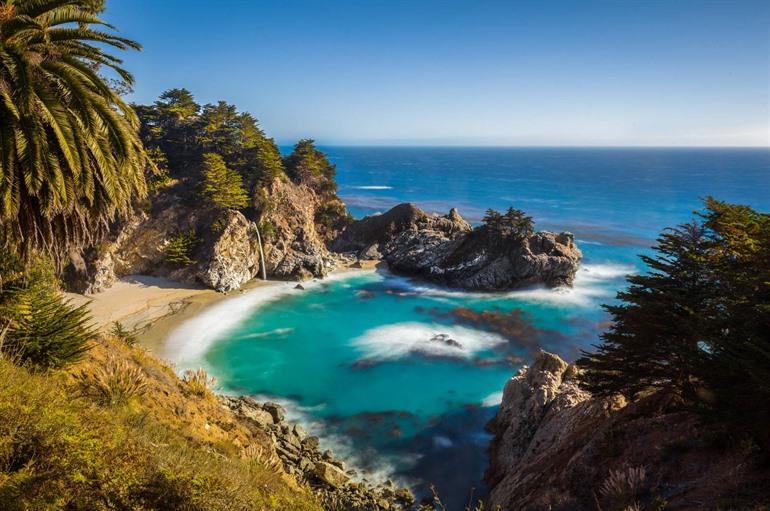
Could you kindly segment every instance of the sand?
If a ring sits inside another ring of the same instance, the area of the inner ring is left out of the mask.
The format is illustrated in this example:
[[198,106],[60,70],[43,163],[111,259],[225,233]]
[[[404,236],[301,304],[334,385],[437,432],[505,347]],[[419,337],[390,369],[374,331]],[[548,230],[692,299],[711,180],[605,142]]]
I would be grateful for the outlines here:
[[[164,278],[134,275],[122,278],[111,287],[101,293],[90,295],[68,293],[67,297],[76,305],[88,303],[94,322],[100,329],[107,330],[116,322],[120,322],[124,327],[136,333],[141,344],[147,347],[157,355],[161,354],[163,344],[171,332],[184,321],[198,314],[213,304],[244,293],[251,289],[270,284],[272,281],[254,280],[246,284],[242,289],[226,295],[198,285],[181,283]],[[370,270],[378,266],[379,261],[362,261],[360,265],[341,267],[332,273],[360,270]]]

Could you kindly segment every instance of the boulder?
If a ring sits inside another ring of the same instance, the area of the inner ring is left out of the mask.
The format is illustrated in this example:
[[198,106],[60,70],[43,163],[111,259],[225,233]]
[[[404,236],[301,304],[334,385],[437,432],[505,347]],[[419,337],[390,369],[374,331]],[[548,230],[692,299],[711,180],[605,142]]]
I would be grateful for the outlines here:
[[314,469],[314,475],[322,482],[333,488],[339,488],[345,485],[350,479],[348,475],[342,470],[336,466],[326,462],[321,461],[316,463]]
[[276,424],[280,423],[284,420],[285,416],[285,409],[280,405],[276,403],[271,402],[267,402],[262,405],[262,409],[267,412],[272,416],[273,420]]
[[350,224],[331,244],[331,249],[336,252],[356,252],[360,259],[380,259],[387,250],[387,245],[399,234],[410,231],[427,230],[435,230],[452,237],[455,233],[470,231],[471,227],[454,208],[447,216],[429,215],[412,203],[405,203],[396,206],[383,214],[370,216]]

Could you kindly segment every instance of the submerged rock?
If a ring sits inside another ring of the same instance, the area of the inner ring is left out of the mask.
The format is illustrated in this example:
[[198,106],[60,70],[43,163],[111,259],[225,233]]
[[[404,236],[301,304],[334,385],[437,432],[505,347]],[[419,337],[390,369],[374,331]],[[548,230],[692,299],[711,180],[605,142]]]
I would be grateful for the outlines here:
[[542,284],[552,287],[572,284],[582,256],[571,233],[538,232],[522,237],[503,235],[483,225],[474,229],[453,208],[447,216],[429,215],[412,204],[402,204],[381,215],[371,216],[351,224],[332,244],[332,250],[357,252],[360,258],[370,257],[375,253],[382,256],[392,271],[422,278],[452,287],[474,290],[491,291],[514,289],[525,285]]

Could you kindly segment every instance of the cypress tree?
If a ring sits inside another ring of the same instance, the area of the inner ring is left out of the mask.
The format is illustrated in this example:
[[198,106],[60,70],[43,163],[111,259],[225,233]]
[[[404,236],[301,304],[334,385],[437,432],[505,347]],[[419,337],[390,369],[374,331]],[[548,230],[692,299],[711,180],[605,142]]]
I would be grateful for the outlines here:
[[241,175],[227,167],[222,157],[214,153],[208,153],[204,155],[202,172],[204,177],[202,192],[204,198],[217,208],[224,209],[238,209],[245,208],[248,204],[248,197],[244,189]]

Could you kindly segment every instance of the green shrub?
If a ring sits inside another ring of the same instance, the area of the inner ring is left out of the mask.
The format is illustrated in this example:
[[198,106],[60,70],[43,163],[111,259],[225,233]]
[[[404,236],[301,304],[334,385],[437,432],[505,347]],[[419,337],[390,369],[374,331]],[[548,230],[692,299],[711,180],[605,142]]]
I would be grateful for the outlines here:
[[195,232],[193,229],[186,232],[181,232],[170,239],[164,250],[165,261],[173,265],[184,266],[188,266],[196,263],[192,256],[194,249],[199,242]]
[[88,348],[88,343],[96,334],[86,305],[74,306],[60,292],[50,263],[44,260],[35,260],[23,271],[13,272],[6,268],[4,273],[6,285],[0,291],[0,329],[5,331],[0,350],[4,357],[12,359],[23,365],[39,370],[61,367],[79,359]]

